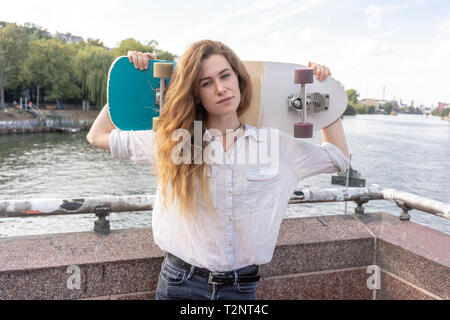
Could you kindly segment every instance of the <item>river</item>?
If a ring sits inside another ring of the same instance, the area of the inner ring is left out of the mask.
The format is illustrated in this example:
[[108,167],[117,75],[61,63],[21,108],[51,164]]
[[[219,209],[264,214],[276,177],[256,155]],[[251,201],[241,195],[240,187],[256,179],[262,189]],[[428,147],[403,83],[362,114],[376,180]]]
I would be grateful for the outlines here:
[[[58,133],[7,135],[0,136],[0,200],[15,200],[37,198],[77,198],[107,195],[125,195],[154,194],[156,184],[150,166],[123,160],[113,160],[108,152],[93,147],[85,140],[86,132],[71,135]],[[401,114],[397,116],[381,115],[361,115],[344,117],[343,122],[352,158],[352,167],[357,170],[366,181],[366,186],[377,184],[383,187],[391,188],[450,203],[449,161],[450,157],[450,123],[431,116]],[[0,237],[20,236],[53,233],[92,231],[96,218],[94,214],[86,215],[0,219]],[[290,205],[286,217],[300,217],[345,214],[345,203]],[[142,228],[151,226],[151,212],[135,212],[131,213],[112,213],[109,218],[112,229]],[[450,221],[415,210],[410,211],[412,221],[425,225],[450,235]],[[402,210],[389,201],[372,201],[365,205],[366,212],[383,211],[398,216]],[[320,175],[306,179],[299,184],[298,188],[332,188],[330,175]],[[346,214],[352,214],[356,205],[348,202]],[[310,142],[321,143],[321,135],[318,131]]]

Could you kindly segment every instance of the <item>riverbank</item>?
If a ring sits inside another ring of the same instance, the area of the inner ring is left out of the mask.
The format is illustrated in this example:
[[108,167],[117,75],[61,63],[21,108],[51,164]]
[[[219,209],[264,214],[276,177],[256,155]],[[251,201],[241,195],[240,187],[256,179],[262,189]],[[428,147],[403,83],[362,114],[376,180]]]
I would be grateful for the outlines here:
[[8,108],[7,111],[0,111],[0,134],[34,133],[51,132],[55,132],[76,133],[76,132],[89,130],[98,115],[99,111],[95,110],[86,111],[82,110],[41,110],[41,115],[36,118],[27,112],[17,110],[13,108]]
[[[61,118],[65,120],[71,120],[75,121],[84,120],[95,120],[100,111],[98,110],[91,110],[87,111],[81,110],[52,110],[40,109],[41,112],[45,114],[49,118]],[[22,112],[14,108],[9,107],[5,113],[4,110],[0,110],[0,121],[14,121],[33,120],[34,118],[32,115],[26,112]]]

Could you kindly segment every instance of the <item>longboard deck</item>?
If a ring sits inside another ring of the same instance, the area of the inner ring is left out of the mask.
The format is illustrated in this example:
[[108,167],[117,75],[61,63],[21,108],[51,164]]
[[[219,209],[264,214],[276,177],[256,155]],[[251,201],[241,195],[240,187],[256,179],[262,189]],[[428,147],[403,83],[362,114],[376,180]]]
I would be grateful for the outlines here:
[[[308,69],[305,65],[274,62],[250,61],[243,61],[251,77],[253,93],[252,102],[250,108],[241,116],[241,120],[250,125],[257,127],[274,127],[289,133],[293,134],[294,124],[302,121],[297,111],[288,111],[288,96],[292,94],[298,94],[300,91],[300,84],[294,84],[294,69]],[[312,123],[314,132],[331,124],[335,121],[345,112],[348,102],[346,93],[341,84],[330,76],[325,81],[321,82],[314,78],[314,82],[306,85],[306,95],[313,93],[329,94],[328,104],[328,110],[315,113],[312,109],[307,112],[307,117],[306,122]]]
[[[171,61],[150,60],[148,69],[143,71],[135,69],[134,65],[130,63],[127,57],[120,57],[115,60],[111,66],[108,79],[108,101],[111,120],[116,127],[122,130],[151,130],[153,126],[153,118],[159,116],[159,107],[156,102],[156,90],[159,89],[160,79],[153,77],[154,63]],[[243,61],[249,72],[252,82],[253,95],[250,107],[241,117],[241,121],[255,127],[274,127],[289,133],[293,134],[293,124],[301,121],[298,111],[288,111],[288,95],[300,93],[300,85],[294,83],[294,69],[307,69],[305,65],[273,62]],[[327,110],[316,113],[311,109],[307,113],[306,122],[312,123],[314,132],[332,123],[344,113],[347,106],[347,95],[342,85],[331,77],[328,77],[326,81],[320,82],[314,79],[314,83],[306,85],[306,95],[316,92],[329,95],[329,104]]]

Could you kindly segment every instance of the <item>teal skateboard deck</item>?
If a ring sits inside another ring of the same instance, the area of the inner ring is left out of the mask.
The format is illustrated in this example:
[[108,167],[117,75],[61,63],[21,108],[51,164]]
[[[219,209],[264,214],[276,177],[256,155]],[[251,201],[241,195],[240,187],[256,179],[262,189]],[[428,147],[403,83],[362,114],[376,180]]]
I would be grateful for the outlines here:
[[[159,116],[160,112],[158,98],[158,93],[160,89],[160,79],[154,77],[154,63],[172,63],[175,67],[175,62],[159,60],[149,60],[149,68],[141,71],[135,68],[133,64],[129,61],[128,57],[118,57],[112,64],[109,71],[107,90],[107,100],[109,107],[109,112],[111,120],[114,126],[122,130],[149,130],[153,129],[153,119]],[[170,79],[166,79],[166,85],[170,83]]]

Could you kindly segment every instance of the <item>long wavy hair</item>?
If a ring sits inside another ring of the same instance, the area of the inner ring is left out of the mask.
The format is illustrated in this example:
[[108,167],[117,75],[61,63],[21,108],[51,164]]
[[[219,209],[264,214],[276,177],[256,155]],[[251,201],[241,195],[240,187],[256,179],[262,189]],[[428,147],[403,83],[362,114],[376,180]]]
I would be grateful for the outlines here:
[[[195,205],[196,197],[202,195],[210,208],[214,209],[211,199],[207,176],[207,165],[204,160],[199,164],[194,164],[194,121],[202,121],[202,138],[206,129],[208,114],[204,107],[196,101],[199,90],[199,77],[201,62],[213,55],[223,55],[238,77],[239,86],[241,93],[241,100],[237,110],[237,116],[242,115],[250,105],[252,93],[250,77],[244,65],[237,55],[228,47],[220,42],[208,40],[201,40],[190,45],[178,62],[174,71],[169,88],[166,93],[165,103],[162,109],[157,126],[156,135],[157,151],[157,159],[156,170],[163,198],[163,205],[167,205],[178,199],[182,215],[192,216],[196,215]],[[190,140],[191,152],[191,161],[187,164],[183,163],[177,164],[172,161],[172,150],[181,142],[172,140],[172,133],[178,129],[186,129],[190,134]],[[195,189],[196,180],[200,191],[197,196]],[[202,140],[202,154],[207,144]],[[168,188],[170,184],[171,198],[168,197]]]

